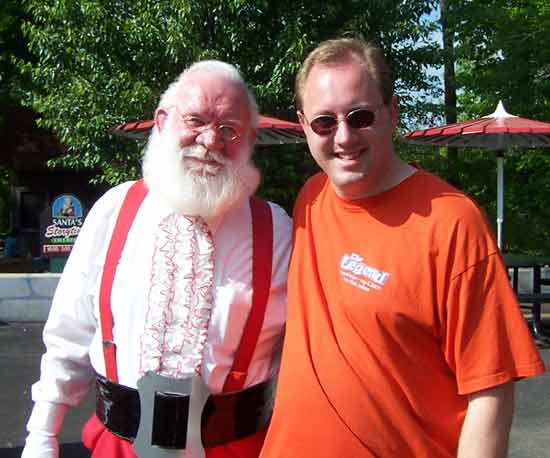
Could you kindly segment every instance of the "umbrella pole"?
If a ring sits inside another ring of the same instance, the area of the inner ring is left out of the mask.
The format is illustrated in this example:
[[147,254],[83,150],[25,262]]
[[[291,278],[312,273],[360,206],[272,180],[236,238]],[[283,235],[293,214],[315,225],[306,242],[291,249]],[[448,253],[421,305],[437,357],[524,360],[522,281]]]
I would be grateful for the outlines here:
[[503,197],[504,189],[504,151],[497,151],[497,242],[498,246],[502,251],[502,229],[504,218],[504,204],[504,195]]

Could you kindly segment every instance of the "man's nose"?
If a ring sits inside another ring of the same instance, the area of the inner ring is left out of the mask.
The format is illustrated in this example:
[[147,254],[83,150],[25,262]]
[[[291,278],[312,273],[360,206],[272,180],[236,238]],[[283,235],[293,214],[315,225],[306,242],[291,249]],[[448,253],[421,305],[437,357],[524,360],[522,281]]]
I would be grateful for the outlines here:
[[196,142],[203,145],[206,148],[210,150],[214,149],[215,150],[222,151],[224,146],[224,142],[219,129],[215,126],[206,126],[202,130],[197,137]]
[[334,142],[338,144],[344,144],[348,143],[353,139],[354,133],[354,129],[350,127],[345,119],[338,119],[336,130],[334,136]]

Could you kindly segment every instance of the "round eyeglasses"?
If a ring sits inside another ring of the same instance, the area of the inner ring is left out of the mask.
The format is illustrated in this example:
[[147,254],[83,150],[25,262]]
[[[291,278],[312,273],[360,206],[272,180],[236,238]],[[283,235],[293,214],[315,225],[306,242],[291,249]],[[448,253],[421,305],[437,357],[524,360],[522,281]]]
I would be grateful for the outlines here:
[[[374,123],[376,114],[383,106],[383,105],[374,110],[363,108],[356,109],[349,112],[343,117],[348,126],[354,129],[364,129],[370,126]],[[338,117],[334,115],[328,114],[319,115],[310,121],[309,122],[303,113],[302,114],[311,128],[317,135],[324,136],[328,136],[336,131],[339,121],[342,117]]]
[[178,121],[182,123],[184,127],[198,134],[209,128],[215,128],[219,133],[221,137],[224,141],[234,141],[241,137],[242,133],[240,131],[240,125],[222,124],[217,124],[212,122],[208,122],[199,116],[190,114],[186,115],[181,114],[176,107],[173,107],[178,116]]

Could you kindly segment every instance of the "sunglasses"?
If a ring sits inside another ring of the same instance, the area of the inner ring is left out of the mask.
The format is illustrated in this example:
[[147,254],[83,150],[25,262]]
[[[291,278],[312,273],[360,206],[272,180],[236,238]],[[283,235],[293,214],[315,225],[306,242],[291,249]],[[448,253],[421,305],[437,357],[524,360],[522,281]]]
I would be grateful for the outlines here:
[[[383,107],[381,106],[374,111],[364,108],[357,109],[349,112],[345,115],[344,120],[350,128],[357,129],[364,129],[372,125],[375,120],[375,114]],[[317,135],[324,136],[330,135],[337,129],[340,117],[333,115],[326,114],[317,116],[310,123],[303,113],[302,114],[311,128]]]

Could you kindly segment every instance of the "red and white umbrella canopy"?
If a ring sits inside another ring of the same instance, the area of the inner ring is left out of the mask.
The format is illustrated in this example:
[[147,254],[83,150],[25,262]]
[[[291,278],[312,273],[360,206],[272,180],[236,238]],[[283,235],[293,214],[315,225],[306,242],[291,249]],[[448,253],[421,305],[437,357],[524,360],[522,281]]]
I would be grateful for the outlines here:
[[443,146],[456,147],[472,147],[493,150],[505,150],[512,147],[525,148],[550,147],[550,123],[537,121],[512,115],[506,112],[502,103],[500,101],[495,112],[487,116],[474,120],[413,131],[403,135],[403,140],[410,143],[439,147]]
[[[257,145],[274,145],[304,143],[306,141],[300,124],[271,117],[260,115],[259,117]],[[122,137],[138,140],[143,140],[147,139],[154,124],[154,120],[141,120],[143,121],[130,122],[119,125],[113,129],[113,133]]]
[[550,147],[550,123],[541,122],[508,114],[500,101],[494,113],[475,120],[413,131],[401,136],[404,142],[426,146],[443,147],[467,147],[487,149],[496,152],[497,160],[497,236],[498,246],[502,247],[502,230],[504,207],[504,152],[510,148],[533,148]]

